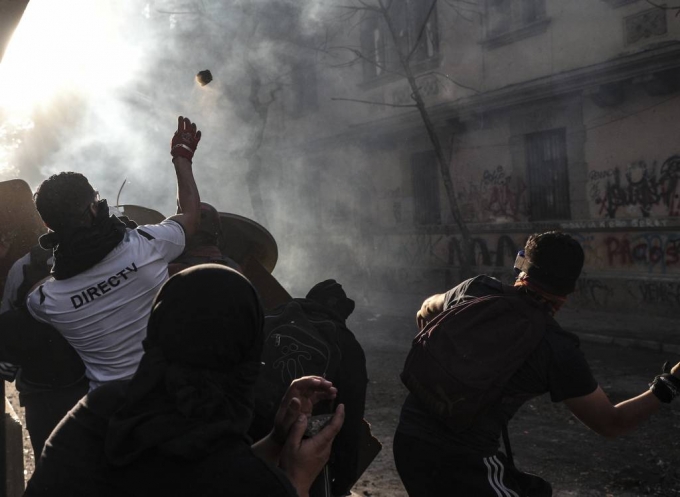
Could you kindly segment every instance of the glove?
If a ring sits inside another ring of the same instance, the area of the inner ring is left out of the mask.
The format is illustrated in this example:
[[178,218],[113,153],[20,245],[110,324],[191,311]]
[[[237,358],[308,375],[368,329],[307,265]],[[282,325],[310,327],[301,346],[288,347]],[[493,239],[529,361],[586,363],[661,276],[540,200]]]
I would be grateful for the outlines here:
[[178,128],[173,137],[171,143],[171,155],[174,157],[182,157],[192,161],[193,156],[201,137],[201,131],[198,131],[195,123],[193,123],[187,118],[180,116],[178,118]]
[[680,379],[671,373],[670,363],[666,362],[662,368],[662,374],[656,376],[650,384],[650,389],[657,398],[662,402],[669,403],[676,397],[680,395]]

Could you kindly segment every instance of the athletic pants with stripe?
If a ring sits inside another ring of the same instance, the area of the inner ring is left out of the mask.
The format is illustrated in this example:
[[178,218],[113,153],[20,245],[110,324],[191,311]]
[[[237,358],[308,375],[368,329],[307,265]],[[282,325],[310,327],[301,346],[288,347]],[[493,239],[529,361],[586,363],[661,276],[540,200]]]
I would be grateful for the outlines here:
[[521,472],[509,464],[505,455],[501,452],[487,457],[468,455],[451,454],[439,447],[398,431],[395,436],[393,448],[396,466],[402,481],[410,497],[552,497],[552,490],[550,484],[537,476]]

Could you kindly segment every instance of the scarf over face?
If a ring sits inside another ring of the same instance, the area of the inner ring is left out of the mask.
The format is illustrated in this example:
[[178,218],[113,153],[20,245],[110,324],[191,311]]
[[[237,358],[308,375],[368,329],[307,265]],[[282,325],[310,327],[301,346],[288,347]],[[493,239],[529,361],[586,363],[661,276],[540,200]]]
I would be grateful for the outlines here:
[[98,210],[91,227],[80,227],[72,231],[49,232],[41,236],[39,240],[40,246],[45,249],[53,249],[54,263],[51,272],[56,280],[64,280],[86,271],[104,259],[124,238],[126,230],[126,225],[113,215],[109,215],[108,205],[105,199],[98,202]]
[[221,265],[207,264],[181,271],[164,284],[154,302],[148,326],[147,337],[143,342],[145,353],[127,391],[123,405],[111,419],[106,437],[106,456],[113,465],[129,465],[147,451],[154,451],[158,454],[186,458],[200,458],[220,448],[226,441],[245,440],[252,413],[252,387],[258,377],[263,343],[263,312],[257,293],[245,277]]

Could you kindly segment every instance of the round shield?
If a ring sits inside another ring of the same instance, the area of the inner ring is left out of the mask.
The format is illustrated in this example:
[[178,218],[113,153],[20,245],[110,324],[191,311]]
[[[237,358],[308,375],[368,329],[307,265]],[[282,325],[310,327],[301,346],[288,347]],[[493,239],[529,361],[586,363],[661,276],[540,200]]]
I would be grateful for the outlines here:
[[226,255],[241,265],[245,264],[250,257],[258,261],[263,268],[272,273],[278,259],[278,249],[275,239],[267,229],[253,220],[235,214],[219,212],[222,232],[222,239],[220,250]]

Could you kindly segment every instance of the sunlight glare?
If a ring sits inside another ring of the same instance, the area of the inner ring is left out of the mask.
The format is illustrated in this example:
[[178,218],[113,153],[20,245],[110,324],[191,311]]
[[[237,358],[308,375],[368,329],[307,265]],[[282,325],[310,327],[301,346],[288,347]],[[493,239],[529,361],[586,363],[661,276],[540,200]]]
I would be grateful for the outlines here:
[[50,100],[65,92],[73,93],[82,98],[95,98],[99,94],[106,92],[128,80],[138,59],[135,49],[127,44],[115,21],[115,5],[114,1],[70,0],[32,0],[28,5],[21,21],[14,34],[0,65],[0,106],[14,114],[18,112],[29,113],[38,106],[49,106]]

